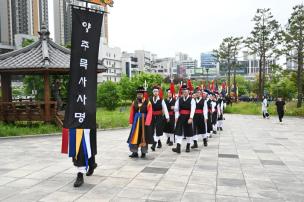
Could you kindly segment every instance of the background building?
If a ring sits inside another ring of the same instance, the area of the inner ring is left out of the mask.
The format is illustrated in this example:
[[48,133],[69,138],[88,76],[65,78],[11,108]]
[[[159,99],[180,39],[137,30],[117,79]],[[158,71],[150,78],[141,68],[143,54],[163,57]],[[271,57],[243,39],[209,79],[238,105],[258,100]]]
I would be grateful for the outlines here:
[[[53,0],[54,8],[54,23],[54,33],[54,38],[55,42],[62,45],[66,45],[71,43],[72,21],[72,17],[71,4],[73,3],[74,5],[85,6],[85,3],[83,2],[68,0]],[[108,45],[108,15],[104,13],[103,26],[102,24],[101,37],[101,41],[103,45]],[[93,4],[89,4],[89,7],[93,9],[105,11],[108,9],[101,6]]]
[[101,46],[99,52],[99,59],[103,61],[103,65],[108,69],[107,72],[102,73],[98,74],[98,83],[105,81],[108,81],[119,82],[121,78],[123,73],[122,70],[122,54],[121,49],[117,47],[113,48],[106,46]]
[[[0,54],[10,51],[14,49],[16,44],[16,41],[19,42],[18,46],[20,46],[20,37],[24,36],[24,38],[30,38],[29,36],[35,35],[38,36],[38,31],[44,23],[48,28],[48,0],[1,0],[0,3]],[[16,39],[16,35],[19,35],[17,41]]]
[[122,52],[122,59],[121,57],[122,65],[122,74],[123,74],[130,78],[131,77],[139,73],[140,72],[139,70],[138,63],[138,59],[135,55],[134,53]]
[[190,77],[196,75],[194,74],[199,74],[199,72],[201,68],[198,68],[198,61],[188,56],[188,54],[178,52],[175,54],[175,58],[177,70],[177,76],[180,77]]
[[208,77],[212,77],[211,78],[219,76],[220,71],[219,64],[216,59],[216,58],[213,54],[213,52],[202,52],[200,56],[201,62],[201,66],[203,71],[206,76],[208,71]]
[[164,58],[154,59],[152,62],[152,67],[151,67],[149,72],[159,74],[165,77],[172,77],[173,75],[173,68],[175,64],[175,59],[173,58],[167,57],[169,58]]

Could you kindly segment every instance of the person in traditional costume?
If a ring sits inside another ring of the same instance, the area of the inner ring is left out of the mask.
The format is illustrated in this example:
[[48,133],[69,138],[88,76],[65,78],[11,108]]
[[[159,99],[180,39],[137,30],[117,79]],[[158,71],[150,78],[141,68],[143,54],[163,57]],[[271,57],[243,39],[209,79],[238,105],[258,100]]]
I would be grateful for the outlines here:
[[275,103],[277,109],[278,119],[279,117],[279,122],[282,123],[282,120],[284,116],[284,112],[286,111],[286,107],[285,102],[280,95],[277,99],[277,101]]
[[198,148],[198,137],[201,136],[202,136],[204,142],[204,146],[207,146],[207,126],[208,112],[207,101],[203,98],[201,89],[199,88],[201,87],[197,87],[194,91],[195,95],[196,108],[193,120],[194,135],[193,138],[193,146],[190,147],[193,149]]
[[152,105],[150,101],[145,99],[144,96],[145,90],[142,86],[137,89],[137,100],[133,101],[130,109],[130,113],[129,122],[132,125],[131,130],[127,142],[129,144],[129,148],[132,153],[129,157],[132,158],[138,158],[138,150],[140,147],[141,151],[141,158],[145,158],[148,151],[148,144],[153,144],[154,142],[153,137],[148,131],[148,127],[150,126],[152,118]]
[[265,118],[269,119],[269,114],[267,109],[268,107],[268,102],[266,96],[263,96],[262,105],[262,113],[264,120]]
[[167,89],[167,97],[165,100],[165,101],[169,115],[170,121],[166,123],[165,124],[163,132],[166,134],[167,138],[167,145],[172,146],[173,146],[174,138],[175,120],[174,108],[176,100],[173,96],[171,89]]
[[92,129],[70,128],[62,128],[62,153],[68,154],[72,159],[73,163],[77,170],[77,175],[76,179],[74,183],[74,187],[80,187],[84,182],[84,174],[91,176],[94,172],[97,167],[95,160],[95,156],[97,153],[96,129]]
[[150,100],[152,107],[153,112],[152,113],[152,121],[150,127],[150,133],[153,134],[154,140],[154,142],[151,147],[152,151],[155,151],[156,144],[157,144],[157,148],[161,148],[162,147],[161,138],[163,135],[164,121],[170,122],[169,121],[169,115],[167,107],[165,101],[159,96],[159,92],[160,90],[159,86],[154,86],[152,90],[153,90],[153,96]]
[[176,129],[175,127],[176,144],[177,142],[176,148],[173,148],[172,151],[177,153],[181,153],[181,146],[183,138],[183,134],[186,138],[187,143],[186,148],[186,152],[190,152],[190,145],[192,140],[193,134],[193,119],[196,107],[196,105],[195,101],[189,94],[189,90],[187,86],[188,85],[182,85],[182,96],[176,101],[174,109],[175,113]]
[[212,128],[213,134],[216,134],[217,132],[217,127],[218,111],[218,105],[216,97],[216,94],[214,93],[213,92],[211,98],[212,114]]
[[217,99],[218,105],[218,121],[217,130],[223,131],[223,127],[224,115],[223,116],[224,112],[224,101],[222,96],[220,93],[218,100]]
[[213,129],[212,124],[212,107],[211,92],[207,90],[204,91],[207,93],[207,97],[206,97],[208,112],[207,127],[207,133],[208,139],[209,137],[212,138]]

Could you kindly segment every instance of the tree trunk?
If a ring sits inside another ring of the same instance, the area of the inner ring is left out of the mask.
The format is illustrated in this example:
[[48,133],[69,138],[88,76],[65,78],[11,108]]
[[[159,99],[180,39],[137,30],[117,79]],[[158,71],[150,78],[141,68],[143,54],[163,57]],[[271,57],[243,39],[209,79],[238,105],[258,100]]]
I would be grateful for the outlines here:
[[258,97],[261,102],[262,98],[262,58],[260,55],[259,66],[259,86],[258,93]]
[[228,95],[230,98],[231,86],[230,80],[231,74],[231,69],[230,65],[230,61],[228,58],[228,65],[227,63],[228,67]]
[[262,82],[262,86],[261,90],[262,96],[264,95],[265,83],[266,78],[265,80],[266,76],[266,57],[264,52],[263,57],[263,66],[262,77],[263,75]]
[[236,82],[236,65],[234,61],[233,65],[234,71],[234,76],[233,80],[234,86],[235,102],[237,102],[237,96],[236,91],[237,93]]
[[298,100],[297,102],[297,106],[299,109],[302,105],[302,100],[303,96],[302,91],[302,80],[303,64],[303,55],[302,48],[303,50],[303,45],[301,42],[298,52],[298,64],[297,77],[298,97],[297,95]]

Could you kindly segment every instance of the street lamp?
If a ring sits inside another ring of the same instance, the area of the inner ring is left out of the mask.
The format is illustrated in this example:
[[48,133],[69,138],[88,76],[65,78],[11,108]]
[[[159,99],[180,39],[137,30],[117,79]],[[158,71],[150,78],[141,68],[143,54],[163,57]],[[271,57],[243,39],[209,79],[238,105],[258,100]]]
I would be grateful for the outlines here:
[[208,77],[209,67],[205,67],[207,74],[207,80],[206,78],[208,84]]

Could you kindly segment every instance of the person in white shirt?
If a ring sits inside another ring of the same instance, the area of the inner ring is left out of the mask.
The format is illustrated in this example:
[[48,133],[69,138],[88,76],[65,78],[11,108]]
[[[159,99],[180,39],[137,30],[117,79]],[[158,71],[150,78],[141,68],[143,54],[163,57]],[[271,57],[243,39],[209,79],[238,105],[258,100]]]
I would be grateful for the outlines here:
[[221,131],[223,131],[223,124],[224,116],[223,118],[224,110],[224,103],[222,95],[220,93],[220,97],[218,99],[218,123],[217,127],[218,127],[217,129]]
[[[152,105],[152,121],[150,127],[150,131],[152,135],[153,133],[154,138],[154,142],[152,146],[151,147],[152,151],[155,151],[156,144],[157,144],[157,148],[161,148],[162,147],[161,138],[163,135],[164,121],[167,120],[168,123],[169,121],[169,115],[167,107],[165,101],[161,98],[159,96],[159,88],[161,87],[155,86],[153,88],[153,96],[150,100],[150,101]],[[164,120],[164,118],[163,113],[165,116],[165,118]]]
[[211,97],[211,103],[212,119],[212,128],[213,134],[216,134],[217,132],[217,126],[218,110],[218,105],[216,95],[213,93]]
[[174,109],[175,113],[176,125],[175,133],[176,139],[176,144],[177,142],[176,148],[173,148],[172,151],[177,153],[181,153],[181,145],[183,138],[183,134],[185,138],[186,137],[187,144],[186,148],[186,152],[190,152],[190,144],[192,140],[193,134],[193,119],[196,107],[196,104],[194,99],[189,95],[189,91],[188,86],[184,84],[181,89],[182,89],[182,96],[176,101]]
[[269,115],[267,110],[268,106],[268,102],[266,97],[264,96],[263,95],[262,106],[262,114],[264,119],[267,118],[269,118]]
[[194,92],[196,93],[196,97],[195,99],[196,103],[196,107],[195,114],[193,120],[194,133],[193,140],[194,145],[190,147],[193,149],[198,148],[198,143],[197,145],[198,137],[201,136],[202,136],[204,142],[204,146],[207,146],[207,132],[206,127],[207,129],[208,110],[206,98],[206,94],[204,91],[204,98],[201,89],[198,87],[197,87]]

